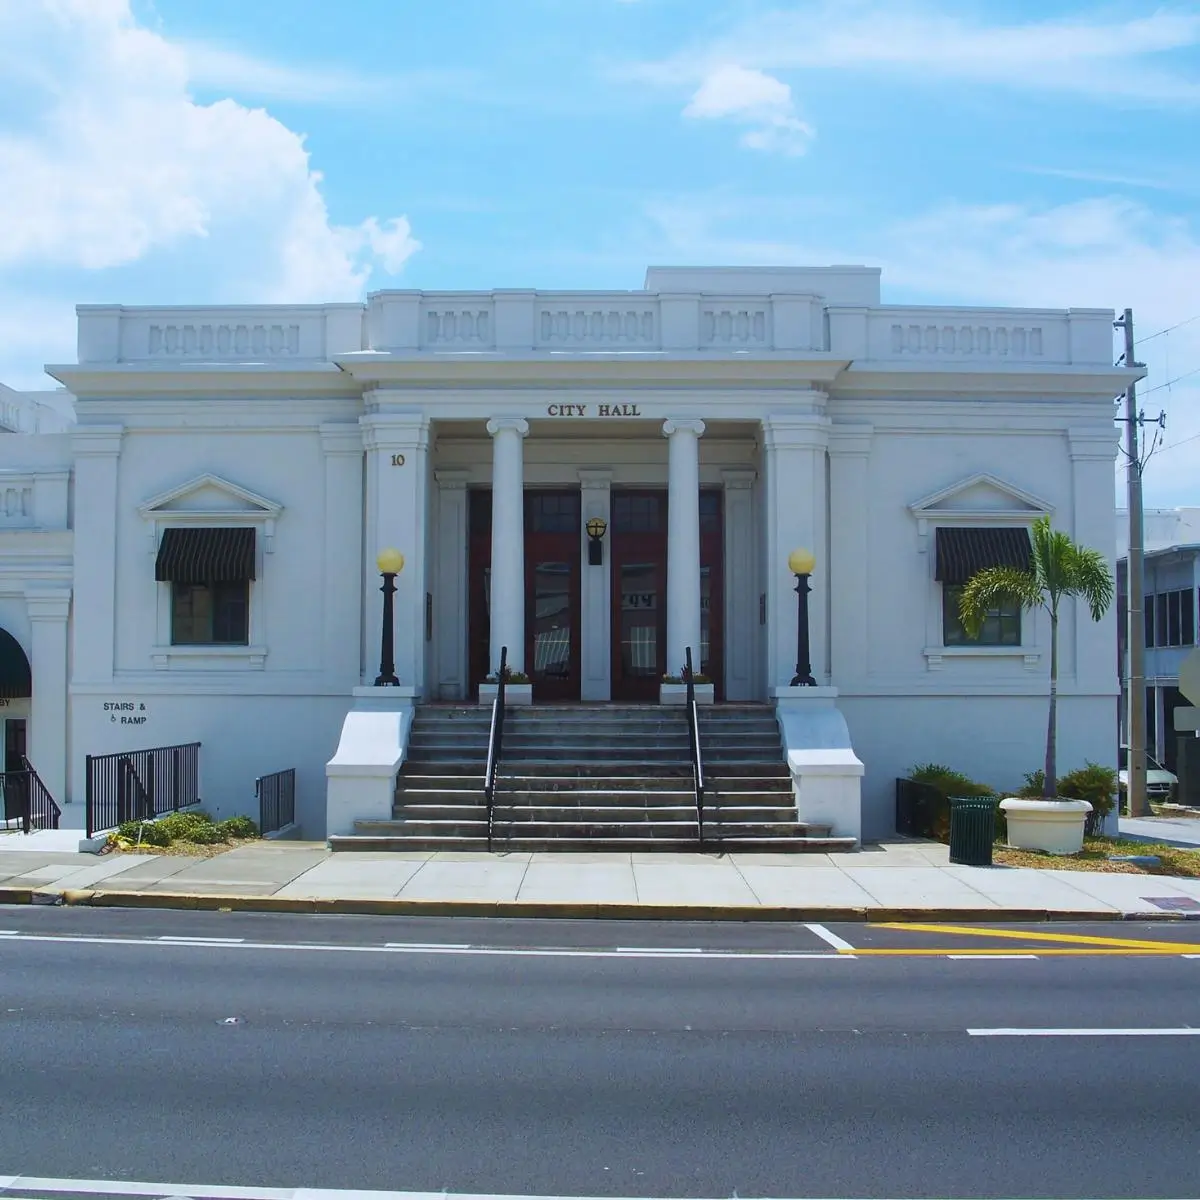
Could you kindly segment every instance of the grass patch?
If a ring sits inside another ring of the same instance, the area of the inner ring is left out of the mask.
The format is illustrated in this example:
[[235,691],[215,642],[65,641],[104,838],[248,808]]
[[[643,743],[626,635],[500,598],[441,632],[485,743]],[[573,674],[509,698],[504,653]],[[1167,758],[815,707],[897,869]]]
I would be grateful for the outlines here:
[[[994,851],[994,862],[1000,865],[1031,868],[1200,878],[1200,852],[1157,843],[1151,843],[1101,836],[1085,838],[1083,852],[1074,856],[1053,855],[1041,851],[1019,850],[997,845]],[[1112,854],[1152,855],[1160,857],[1161,866],[1149,867],[1133,863],[1112,862],[1107,857]]]

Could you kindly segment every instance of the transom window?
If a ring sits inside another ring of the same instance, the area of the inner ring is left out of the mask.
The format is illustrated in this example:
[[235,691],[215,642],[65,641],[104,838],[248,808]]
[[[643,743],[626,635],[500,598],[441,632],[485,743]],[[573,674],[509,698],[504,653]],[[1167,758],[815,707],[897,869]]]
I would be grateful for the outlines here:
[[580,529],[580,493],[576,492],[526,492],[528,529],[535,533],[578,533]]
[[661,496],[654,494],[628,494],[614,493],[612,497],[612,522],[614,532],[627,534],[636,533],[659,533],[663,525],[663,505]]

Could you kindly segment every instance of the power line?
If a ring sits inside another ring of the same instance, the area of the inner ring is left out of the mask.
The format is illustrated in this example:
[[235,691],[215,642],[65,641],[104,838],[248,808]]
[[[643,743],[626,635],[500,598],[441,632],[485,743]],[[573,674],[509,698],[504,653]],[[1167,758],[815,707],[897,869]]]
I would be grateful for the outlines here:
[[1161,384],[1157,385],[1142,392],[1143,397],[1159,390],[1170,387],[1176,383],[1196,375],[1200,373],[1200,366],[1173,378]]
[[1162,453],[1200,439],[1200,433],[1197,433],[1181,440],[1159,448],[1158,453]]
[[1138,340],[1134,345],[1140,345],[1181,328],[1194,322],[1200,319],[1200,312],[1176,324],[1158,331],[1153,334]]

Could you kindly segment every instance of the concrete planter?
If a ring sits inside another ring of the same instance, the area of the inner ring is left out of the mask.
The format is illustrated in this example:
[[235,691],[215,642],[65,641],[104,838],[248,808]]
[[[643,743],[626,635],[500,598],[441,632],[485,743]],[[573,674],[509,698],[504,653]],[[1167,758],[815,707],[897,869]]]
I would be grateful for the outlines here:
[[[510,682],[506,684],[505,695],[506,706],[526,705],[532,705],[532,683],[516,683]],[[493,683],[480,683],[479,688],[479,704],[491,707],[496,698],[498,690],[498,685]]]
[[1057,800],[1051,801],[1017,798],[1007,798],[999,806],[1006,816],[1009,845],[1013,848],[1039,850],[1054,854],[1066,855],[1077,854],[1082,850],[1086,815],[1092,811],[1092,804],[1082,800]]
[[[669,705],[685,705],[687,701],[687,684],[660,683],[660,704]],[[714,703],[714,685],[710,683],[696,683],[694,687],[696,701],[698,705],[710,705]]]

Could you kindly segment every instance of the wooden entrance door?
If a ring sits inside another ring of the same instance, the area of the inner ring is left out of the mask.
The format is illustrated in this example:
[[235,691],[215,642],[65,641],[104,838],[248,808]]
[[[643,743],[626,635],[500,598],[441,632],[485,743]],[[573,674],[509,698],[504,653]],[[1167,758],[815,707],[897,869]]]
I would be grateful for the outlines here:
[[[612,565],[612,700],[654,702],[658,697],[658,686],[664,674],[678,675],[685,663],[667,663],[666,659],[667,494],[666,490],[613,492],[611,543]],[[723,699],[723,511],[721,491],[707,490],[700,493],[701,621],[701,645],[694,649],[693,668],[713,681],[715,699]]]
[[612,655],[611,662],[611,696],[614,701],[657,702],[661,677],[667,673],[666,652],[666,594],[667,492],[657,491],[614,491],[611,500]]
[[534,701],[578,701],[580,697],[580,612],[581,510],[579,490],[565,491],[527,491],[525,495],[526,643],[526,673],[531,677]]

